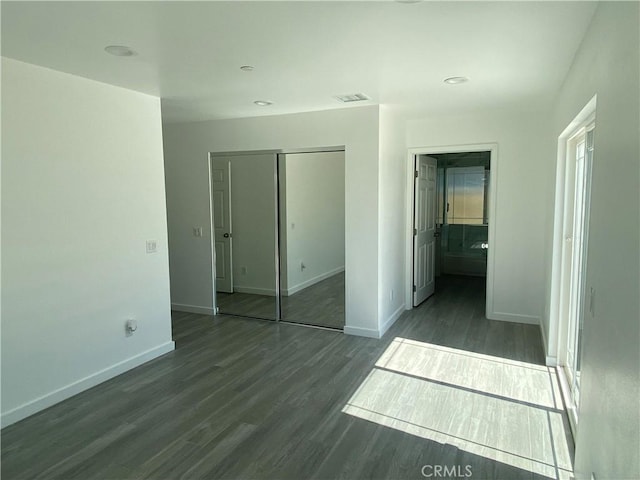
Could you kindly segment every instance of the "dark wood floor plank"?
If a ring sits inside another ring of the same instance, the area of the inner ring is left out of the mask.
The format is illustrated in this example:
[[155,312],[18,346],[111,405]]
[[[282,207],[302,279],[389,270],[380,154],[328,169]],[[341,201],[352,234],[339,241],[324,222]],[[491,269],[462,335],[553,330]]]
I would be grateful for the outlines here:
[[[281,303],[281,319],[288,322],[327,327],[343,330],[345,323],[345,273],[341,272],[288,296],[282,296]],[[231,294],[218,292],[216,299],[220,312],[225,314],[266,319],[276,319],[276,300],[274,296],[236,292]]]

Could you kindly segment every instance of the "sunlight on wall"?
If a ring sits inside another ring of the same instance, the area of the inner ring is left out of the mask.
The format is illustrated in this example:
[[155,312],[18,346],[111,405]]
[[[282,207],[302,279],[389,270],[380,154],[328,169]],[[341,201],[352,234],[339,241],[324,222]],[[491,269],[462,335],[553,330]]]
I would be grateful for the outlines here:
[[558,386],[553,371],[546,367],[468,352],[396,337],[380,358],[373,369],[342,411],[348,414],[436,442],[452,445],[464,451],[555,479],[569,479],[572,467]]

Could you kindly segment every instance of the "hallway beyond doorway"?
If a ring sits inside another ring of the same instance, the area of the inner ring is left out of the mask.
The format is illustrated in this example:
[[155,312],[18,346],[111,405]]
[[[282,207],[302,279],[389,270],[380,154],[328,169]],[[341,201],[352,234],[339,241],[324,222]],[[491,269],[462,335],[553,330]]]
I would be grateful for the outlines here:
[[398,322],[394,334],[407,338],[473,352],[541,365],[545,365],[543,342],[539,326],[535,325],[490,320],[485,317],[485,301],[486,277],[480,277],[449,275],[443,275],[437,278],[435,294],[418,307],[406,313]]

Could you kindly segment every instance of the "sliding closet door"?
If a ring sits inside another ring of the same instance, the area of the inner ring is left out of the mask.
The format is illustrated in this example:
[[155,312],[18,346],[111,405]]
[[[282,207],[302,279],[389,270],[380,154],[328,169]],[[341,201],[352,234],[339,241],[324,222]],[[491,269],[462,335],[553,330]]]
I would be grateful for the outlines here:
[[345,214],[344,151],[331,152],[301,153],[279,155],[280,216],[281,319],[285,321],[341,329],[345,326]]
[[[276,205],[276,154],[252,154],[248,155],[211,156],[214,174],[216,163],[228,161],[229,169],[229,192],[228,197],[229,213],[228,231],[222,232],[223,239],[229,243],[227,258],[221,258],[216,249],[216,270],[224,269],[223,259],[232,272],[226,277],[231,279],[231,285],[218,285],[217,290],[217,305],[219,313],[275,320],[277,316],[277,279],[276,244],[277,240]],[[222,210],[216,203],[224,202],[216,192],[225,190],[216,187],[215,178],[212,178],[214,196],[213,205],[214,216]]]

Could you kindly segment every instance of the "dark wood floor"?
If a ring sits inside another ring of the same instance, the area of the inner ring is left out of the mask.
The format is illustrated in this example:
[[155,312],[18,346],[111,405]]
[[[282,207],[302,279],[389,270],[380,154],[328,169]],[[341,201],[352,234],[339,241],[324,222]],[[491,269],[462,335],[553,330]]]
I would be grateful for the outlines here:
[[345,325],[345,273],[341,272],[296,293],[290,296],[282,297],[282,319],[291,322],[342,329]]
[[252,294],[240,292],[229,293],[217,292],[216,297],[217,306],[220,313],[225,314],[264,319],[275,320],[276,316],[276,297],[267,295]]
[[[345,327],[345,273],[341,272],[289,296],[282,296],[282,320],[297,323],[341,329]],[[276,309],[276,298],[271,296],[241,293],[236,292],[232,294],[217,292],[217,302],[220,312],[231,315],[243,316],[266,319],[275,319]]]
[[[530,442],[527,455],[509,454],[511,437],[518,434],[519,409],[532,409],[526,422],[536,415],[561,415],[561,408],[537,405],[538,400],[510,400],[514,392],[479,391],[464,379],[458,385],[439,379],[422,377],[419,364],[406,366],[406,373],[393,360],[397,342],[423,350],[427,365],[430,350],[442,355],[452,352],[458,357],[544,373],[542,345],[538,326],[489,321],[484,317],[483,280],[451,278],[440,281],[436,295],[399,319],[382,340],[353,337],[337,332],[232,317],[174,313],[173,322],[177,350],[2,430],[2,478],[7,479],[307,479],[409,479],[424,478],[420,470],[427,466],[470,468],[475,479],[565,478],[559,460],[539,459],[533,451],[537,441],[548,445],[549,439],[523,439]],[[446,431],[438,431],[417,417],[402,416],[413,409],[415,416],[434,407],[426,390],[449,395],[432,420],[441,421],[448,414]],[[366,390],[375,380],[375,374],[394,375],[399,391]],[[491,421],[479,426],[479,410],[486,403],[491,410]],[[494,431],[482,441],[466,432],[488,427]],[[443,411],[451,407],[468,408],[468,415]],[[358,414],[357,409],[369,414],[378,413],[384,421]],[[534,464],[541,463],[547,473],[538,474]],[[485,372],[484,381],[493,381],[493,370]],[[554,448],[570,448],[551,439]],[[441,478],[457,478],[450,472]],[[382,408],[372,406],[383,400]]]

